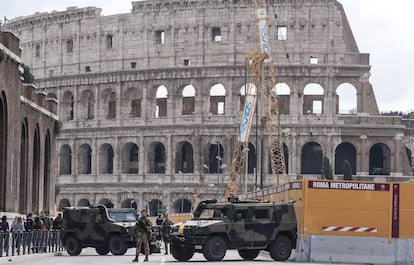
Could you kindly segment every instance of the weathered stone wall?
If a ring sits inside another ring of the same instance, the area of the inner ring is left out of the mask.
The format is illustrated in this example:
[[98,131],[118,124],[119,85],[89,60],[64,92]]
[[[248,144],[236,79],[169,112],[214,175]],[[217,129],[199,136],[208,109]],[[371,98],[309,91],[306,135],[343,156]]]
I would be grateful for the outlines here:
[[[53,99],[47,99],[45,95],[39,92],[31,85],[22,85],[21,74],[22,69],[20,56],[19,41],[11,32],[0,32],[0,95],[2,103],[0,109],[3,120],[0,131],[2,136],[0,142],[1,149],[0,166],[2,170],[0,178],[1,190],[0,211],[26,213],[33,211],[43,210],[54,211],[54,193],[56,152],[55,127],[56,119],[57,101]],[[35,130],[39,138],[39,156],[34,157]],[[50,152],[45,155],[45,141],[47,132],[49,132]],[[36,175],[36,181],[34,181],[34,168],[38,169]]]
[[[240,90],[245,82],[245,62],[247,54],[256,46],[256,30],[252,2],[248,0],[186,1],[133,1],[131,13],[101,17],[99,8],[72,8],[62,12],[44,13],[13,20],[7,26],[21,37],[22,59],[34,69],[38,86],[53,95],[61,102],[58,111],[62,121],[56,146],[59,156],[64,145],[71,150],[71,174],[57,174],[57,181],[62,188],[56,201],[77,205],[81,200],[96,203],[108,198],[117,206],[132,196],[139,203],[139,207],[147,207],[149,201],[161,197],[169,212],[180,198],[191,199],[191,193],[197,193],[202,198],[210,198],[223,193],[229,167],[222,172],[212,173],[204,167],[208,162],[210,146],[221,145],[224,163],[230,166],[240,117]],[[373,89],[369,81],[369,54],[360,53],[341,4],[332,0],[269,0],[268,4],[269,32],[277,82],[286,84],[291,91],[283,96],[284,106],[280,121],[285,132],[284,142],[288,150],[288,175],[290,179],[319,177],[321,173],[303,174],[306,158],[303,154],[307,143],[317,143],[334,166],[338,146],[348,142],[355,150],[355,178],[371,180],[406,180],[404,134],[408,126],[399,117],[380,117]],[[257,177],[267,186],[273,183],[268,167],[267,140],[260,131],[257,136],[252,132],[251,142],[258,158],[255,168],[258,176],[250,172],[247,177],[248,187],[252,190]],[[352,85],[356,93],[355,114],[338,115],[337,87],[346,83]],[[138,173],[125,174],[125,147],[132,143],[138,146]],[[194,170],[184,174],[177,165],[182,159],[179,151],[184,141],[191,146]],[[224,114],[213,115],[211,105],[218,99],[211,96],[211,87],[220,83],[224,88]],[[191,84],[195,90],[193,115],[183,115],[183,87]],[[153,146],[160,143],[165,149],[164,174],[152,173],[155,162]],[[161,85],[167,87],[166,116],[156,117],[157,90]],[[372,147],[379,144],[386,160],[379,175],[371,169],[378,167],[370,162]],[[91,149],[91,173],[81,174],[79,169],[84,160],[79,160],[81,149],[86,143]],[[100,173],[107,166],[103,161],[102,147],[109,144],[113,150],[113,173]],[[322,89],[321,95],[303,95],[309,84],[318,84]],[[132,94],[141,104],[139,117],[131,117]],[[322,113],[315,115],[306,111],[319,99],[322,103]],[[115,105],[113,117],[108,117],[111,99]]]

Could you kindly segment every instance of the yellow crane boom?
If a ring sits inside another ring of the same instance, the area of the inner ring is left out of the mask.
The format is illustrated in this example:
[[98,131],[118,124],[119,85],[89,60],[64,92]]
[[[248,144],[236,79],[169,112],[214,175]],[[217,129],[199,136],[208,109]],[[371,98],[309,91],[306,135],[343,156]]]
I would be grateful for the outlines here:
[[238,196],[240,192],[240,181],[244,166],[245,166],[253,117],[256,108],[258,97],[262,92],[264,103],[264,116],[260,119],[264,125],[266,134],[268,138],[268,143],[271,161],[272,176],[274,185],[278,185],[280,180],[281,175],[284,181],[286,178],[286,172],[283,148],[283,142],[280,130],[279,117],[279,109],[276,91],[276,86],[274,64],[271,56],[267,22],[268,18],[266,8],[266,0],[253,0],[255,13],[256,27],[257,25],[256,38],[259,49],[255,49],[247,56],[249,82],[246,85],[245,102],[244,109],[241,116],[240,130],[237,143],[234,149],[231,164],[229,177],[224,195],[227,198]]

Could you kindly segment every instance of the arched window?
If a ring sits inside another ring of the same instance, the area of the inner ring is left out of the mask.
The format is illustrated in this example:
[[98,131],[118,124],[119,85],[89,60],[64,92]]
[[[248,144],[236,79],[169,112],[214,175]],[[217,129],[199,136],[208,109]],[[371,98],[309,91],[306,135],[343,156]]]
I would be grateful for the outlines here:
[[47,209],[51,208],[49,206],[51,194],[50,195],[52,181],[51,180],[50,168],[51,158],[51,142],[49,129],[46,133],[44,151],[44,156],[43,177],[43,209]]
[[357,90],[352,84],[346,83],[343,84],[339,85],[336,91],[337,100],[336,103],[336,113],[341,114],[356,114],[357,112]]
[[306,85],[304,89],[303,108],[303,114],[306,115],[319,114],[323,113],[323,108],[324,90],[321,85],[315,83],[311,83],[307,85]]
[[72,92],[68,91],[67,90],[64,94],[63,99],[61,105],[62,112],[62,116],[63,120],[70,121],[74,119],[74,100]]
[[159,86],[156,92],[156,104],[155,117],[166,117],[167,115],[167,104],[168,92],[166,87],[162,85],[160,86]]
[[107,114],[108,119],[115,119],[116,117],[116,100],[117,102],[116,93],[113,91],[112,90],[109,94],[108,101],[108,116]]
[[113,162],[114,154],[112,146],[109,144],[103,144],[100,149],[99,154],[99,173],[104,174],[113,174]]
[[21,127],[21,132],[20,155],[20,179],[19,212],[27,212],[28,192],[29,188],[28,175],[28,145],[29,147],[28,130],[27,119],[25,118],[23,123]]
[[184,141],[185,142],[180,142],[177,146],[176,150],[175,159],[176,163],[175,170],[176,173],[193,173],[194,171],[193,150],[193,149],[192,145],[188,142]]
[[193,86],[192,85],[189,85],[185,86],[182,92],[182,115],[195,115],[195,90]]
[[205,155],[205,164],[204,162],[203,166],[205,169],[206,173],[223,173],[224,169],[228,166],[224,163],[224,149],[222,145],[217,141],[215,141],[207,145],[207,151],[208,151]]
[[60,200],[60,201],[58,205],[58,211],[64,211],[62,210],[66,207],[70,207],[71,205],[68,199],[64,199]]
[[173,206],[173,209],[175,213],[190,213],[191,211],[191,202],[187,199],[183,198],[179,198],[181,199],[176,200]]
[[128,99],[130,103],[130,106],[129,117],[133,118],[137,117],[141,117],[141,101],[142,97],[140,92],[137,88],[133,88],[128,91],[129,98]]
[[35,134],[34,132],[33,148],[33,152],[32,173],[32,209],[37,209],[41,206],[39,205],[40,187],[40,138],[38,125],[36,125]]
[[137,174],[139,171],[139,151],[138,146],[134,143],[128,143],[124,145],[122,153],[122,158],[123,164],[122,169],[122,173],[127,174]]
[[301,173],[304,174],[321,174],[322,170],[322,161],[323,151],[321,146],[317,143],[313,142],[309,142],[304,145],[302,149],[301,158]]
[[94,119],[94,113],[95,99],[94,94],[89,90],[87,90],[82,93],[80,108],[80,112],[83,116],[83,119],[87,120],[90,119]]
[[345,161],[348,161],[351,168],[352,174],[355,175],[356,173],[356,150],[354,146],[350,143],[345,142],[338,145],[336,149],[335,150],[335,174],[344,174]]
[[91,204],[90,203],[88,199],[84,198],[80,200],[79,201],[77,205],[79,207],[90,207]]
[[213,86],[212,86],[210,90],[210,113],[214,115],[224,115],[225,113],[225,95],[226,91],[223,85],[221,84],[217,84]]
[[149,202],[149,215],[153,217],[158,216],[158,215],[163,213],[165,209],[164,210],[164,206],[161,200],[157,199],[154,199]]
[[165,160],[166,162],[165,152],[165,148],[163,144],[159,142],[155,142],[150,145],[149,152],[149,160],[148,158],[149,166],[149,173],[164,174],[166,169]]
[[71,148],[67,145],[63,145],[60,150],[59,159],[60,157],[60,164],[59,162],[60,167],[59,174],[62,175],[68,175],[72,174],[71,168],[72,164],[71,162],[72,160],[72,153]]
[[87,144],[82,144],[79,149],[78,156],[78,173],[81,174],[91,174],[92,162],[92,151],[91,147]]
[[390,150],[388,146],[382,143],[379,143],[374,145],[370,148],[369,155],[369,174],[372,175],[389,175],[390,173],[391,155]]
[[275,89],[274,89],[276,93],[279,107],[279,113],[288,115],[290,112],[290,87],[285,83],[277,83]]

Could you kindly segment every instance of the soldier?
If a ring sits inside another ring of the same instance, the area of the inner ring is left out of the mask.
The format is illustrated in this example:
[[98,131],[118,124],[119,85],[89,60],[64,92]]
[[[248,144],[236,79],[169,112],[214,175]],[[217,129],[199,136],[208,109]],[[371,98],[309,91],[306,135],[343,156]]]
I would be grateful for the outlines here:
[[138,262],[138,257],[141,250],[142,242],[144,245],[144,249],[145,257],[144,261],[148,261],[149,249],[149,234],[151,230],[152,225],[150,219],[147,217],[145,208],[141,211],[141,217],[138,219],[136,224],[134,228],[135,229],[136,243],[136,254],[135,258],[132,262]]
[[162,238],[164,242],[165,253],[163,254],[167,255],[168,253],[168,239],[170,235],[170,232],[171,226],[173,223],[173,222],[169,220],[169,216],[165,212],[163,221],[161,225],[162,233]]

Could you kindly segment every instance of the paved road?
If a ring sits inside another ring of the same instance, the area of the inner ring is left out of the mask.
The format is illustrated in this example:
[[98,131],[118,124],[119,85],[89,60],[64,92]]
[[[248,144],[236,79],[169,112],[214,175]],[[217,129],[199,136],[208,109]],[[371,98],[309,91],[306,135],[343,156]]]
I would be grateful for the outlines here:
[[[28,265],[102,265],[135,264],[131,261],[135,258],[135,249],[129,249],[125,255],[121,256],[114,256],[110,254],[103,256],[98,256],[93,248],[87,248],[82,251],[81,255],[77,256],[68,256],[66,252],[55,254],[39,254],[11,257],[4,257],[0,258],[0,264],[21,265],[27,264]],[[196,253],[192,259],[188,262],[178,262],[170,255],[165,255],[157,253],[151,255],[149,258],[149,262],[143,262],[144,256],[140,256],[140,264],[150,265],[151,264],[191,265],[200,264],[206,264],[210,263],[205,260],[202,254]],[[235,250],[229,250],[227,253],[223,261],[226,264],[239,264],[243,262],[243,265],[260,264],[285,264],[282,262],[274,262],[266,252],[262,252],[254,261],[243,261]],[[299,263],[302,264],[320,265],[316,263]]]

